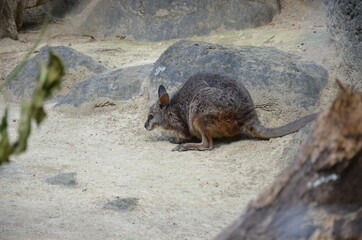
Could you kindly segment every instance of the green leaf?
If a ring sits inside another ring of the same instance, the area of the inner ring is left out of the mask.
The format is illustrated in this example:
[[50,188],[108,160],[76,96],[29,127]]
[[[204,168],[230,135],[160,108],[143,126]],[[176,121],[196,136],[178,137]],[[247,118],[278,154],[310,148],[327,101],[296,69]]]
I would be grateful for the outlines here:
[[[34,119],[38,125],[45,119],[46,115],[44,108],[44,101],[48,98],[52,96],[53,91],[59,88],[61,83],[61,79],[64,74],[64,66],[60,57],[51,51],[49,52],[49,62],[48,66],[42,65],[37,80],[33,95],[31,99],[30,104],[22,102],[21,113],[18,130],[18,139],[12,146],[9,141],[7,119],[8,113],[7,109],[1,121],[0,130],[0,164],[4,162],[8,162],[10,154],[18,154],[25,151],[27,147],[27,142],[31,132],[31,120]],[[42,29],[41,33],[18,67],[14,70],[12,75],[6,79],[5,83],[0,85],[0,90],[10,82],[20,71],[24,66],[26,61],[30,56],[40,41],[45,32],[45,30],[49,20],[48,14]]]
[[7,121],[8,111],[6,108],[5,113],[1,121],[0,130],[0,164],[9,161],[9,157],[12,152],[12,150],[10,146],[9,138],[7,128]]
[[18,154],[25,151],[27,147],[27,141],[30,135],[31,131],[31,121],[32,117],[38,125],[45,119],[46,115],[43,106],[44,106],[44,102],[47,98],[51,97],[52,93],[55,89],[60,87],[61,78],[64,74],[64,67],[60,58],[50,50],[49,62],[48,66],[41,65],[39,74],[37,80],[37,82],[30,104],[23,102],[22,107],[18,130],[18,140],[13,146],[13,150],[14,154]]
[[0,164],[3,162],[8,161],[10,154],[18,154],[24,152],[27,148],[27,142],[31,132],[31,122],[33,118],[38,125],[45,119],[46,115],[44,108],[44,102],[47,98],[51,97],[54,90],[60,87],[61,78],[64,74],[64,67],[62,61],[57,55],[50,51],[49,62],[48,66],[41,65],[33,95],[29,103],[23,102],[21,108],[21,114],[18,127],[18,139],[12,146],[10,145],[7,130],[7,111],[3,117],[0,129],[1,138],[0,141]]
[[43,108],[44,107],[41,107],[37,109],[33,114],[34,119],[35,119],[37,124],[39,125],[46,117],[47,114],[46,113]]
[[46,66],[42,64],[40,67],[40,71],[37,80],[36,89],[35,87],[34,92],[31,100],[32,112],[31,110],[32,117],[36,120],[37,124],[39,124],[43,121],[46,116],[46,115],[43,109],[44,101],[46,94],[47,96],[46,89],[44,89],[44,85],[45,85],[47,80],[49,71],[48,70]]
[[57,56],[54,52],[50,51],[49,62],[48,66],[46,67],[43,65],[41,66],[41,70],[38,77],[37,86],[34,92],[31,102],[32,102],[33,110],[32,114],[38,125],[42,122],[46,116],[46,114],[43,108],[44,102],[45,99],[50,97],[55,89],[59,88],[61,83],[61,79],[64,74],[64,66],[59,56]]
[[24,102],[22,104],[21,115],[19,123],[18,132],[18,138],[17,142],[13,145],[13,150],[14,154],[18,154],[25,151],[27,147],[27,141],[31,131],[31,106]]
[[48,90],[49,95],[53,93],[51,92],[56,89],[59,89],[61,81],[60,81],[64,74],[64,66],[59,56],[57,55],[52,51],[50,51],[50,58],[48,66],[48,75],[47,80],[44,86],[44,88]]

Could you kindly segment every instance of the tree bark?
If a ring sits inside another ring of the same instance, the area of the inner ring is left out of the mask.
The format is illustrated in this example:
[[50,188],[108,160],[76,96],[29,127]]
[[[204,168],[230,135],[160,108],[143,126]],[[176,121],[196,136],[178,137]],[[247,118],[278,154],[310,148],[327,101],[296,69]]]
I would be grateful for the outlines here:
[[303,144],[292,165],[281,174],[274,183],[271,188],[262,193],[256,200],[250,203],[243,215],[214,239],[219,240],[252,239],[362,239],[362,93],[355,93],[341,86],[341,90],[330,108],[322,112],[314,123],[307,139]]
[[18,39],[18,35],[17,28],[15,20],[15,15],[14,11],[16,7],[15,2],[16,1],[9,0],[11,1],[5,0],[0,0],[0,39],[6,37],[16,40]]
[[23,10],[27,8],[37,7],[38,6],[47,3],[53,0],[0,0],[0,39],[3,38],[8,37],[17,41],[18,37],[18,31],[21,27],[23,23]]

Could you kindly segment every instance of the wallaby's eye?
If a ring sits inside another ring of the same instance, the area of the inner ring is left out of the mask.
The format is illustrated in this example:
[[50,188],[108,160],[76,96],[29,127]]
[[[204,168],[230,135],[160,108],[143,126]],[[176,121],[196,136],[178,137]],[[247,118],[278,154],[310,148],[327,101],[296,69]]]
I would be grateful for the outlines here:
[[154,115],[149,115],[148,117],[148,121],[151,121],[154,117]]

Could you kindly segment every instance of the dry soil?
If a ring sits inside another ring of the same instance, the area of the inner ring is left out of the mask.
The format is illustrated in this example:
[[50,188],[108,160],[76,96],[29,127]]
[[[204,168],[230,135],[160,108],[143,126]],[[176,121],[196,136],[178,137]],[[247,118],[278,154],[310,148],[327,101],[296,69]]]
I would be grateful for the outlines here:
[[[143,127],[149,104],[145,90],[143,95],[125,102],[117,102],[115,106],[59,111],[53,108],[53,101],[46,105],[48,117],[40,127],[34,126],[27,152],[11,158],[11,164],[0,166],[0,239],[186,239],[210,239],[239,216],[246,204],[273,181],[278,174],[288,165],[297,149],[297,144],[292,135],[266,141],[243,139],[232,141],[217,141],[215,150],[203,152],[170,152],[174,145],[168,142],[167,136],[160,131],[147,132]],[[300,0],[284,3],[281,14],[275,17],[272,23],[259,28],[240,31],[226,31],[221,29],[207,36],[190,39],[223,44],[271,46],[299,55],[303,58],[323,65],[330,72],[330,83],[323,93],[319,108],[326,108],[336,92],[334,80],[337,69],[334,48],[328,37],[321,8],[318,4],[307,5]],[[66,28],[69,20],[52,22],[41,44],[50,46],[61,45],[69,46],[94,58],[110,68],[117,68],[154,63],[164,50],[177,40],[154,43],[136,42],[128,39],[112,38],[94,40],[88,36],[64,35],[58,29]],[[39,32],[38,27],[21,31],[19,42],[8,39],[0,40],[0,82],[16,66],[27,51]],[[16,129],[19,119],[19,104],[6,100],[2,93],[0,97],[0,115],[7,105],[10,109],[9,123],[12,140],[16,137]],[[46,179],[60,173],[75,173],[76,185],[69,187],[49,184]],[[134,204],[128,209],[117,209],[105,206],[106,202],[126,198],[135,198]],[[271,125],[283,124],[283,119],[268,120]]]

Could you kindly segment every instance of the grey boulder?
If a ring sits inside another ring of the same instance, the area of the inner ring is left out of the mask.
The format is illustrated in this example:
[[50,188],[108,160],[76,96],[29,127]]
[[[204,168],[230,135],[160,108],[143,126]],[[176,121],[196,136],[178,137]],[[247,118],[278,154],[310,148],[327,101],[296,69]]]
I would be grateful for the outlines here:
[[327,28],[335,44],[339,57],[341,68],[341,75],[343,81],[352,86],[357,90],[362,91],[362,17],[362,0],[356,0],[342,1],[336,0],[324,0],[326,8],[326,18]]
[[150,101],[154,102],[157,97],[157,89],[162,83],[171,93],[180,88],[189,77],[194,74],[200,72],[205,72],[216,73],[229,76],[241,82],[249,91],[257,108],[267,111],[275,111],[295,113],[297,109],[302,109],[308,111],[313,110],[318,103],[321,92],[326,85],[328,80],[328,73],[326,69],[321,66],[309,61],[304,61],[298,56],[269,47],[237,46],[225,46],[208,43],[182,40],[169,47],[160,57],[157,61],[150,75],[149,82],[149,93]]
[[78,107],[83,103],[91,102],[99,98],[106,98],[112,100],[126,100],[139,95],[142,93],[142,85],[147,79],[153,67],[152,63],[144,65],[128,67],[105,72],[104,74],[96,76],[92,76],[88,79],[75,85],[64,98],[63,98],[57,103],[56,107],[61,105],[68,104]]
[[[7,95],[14,100],[18,100],[22,98],[30,98],[34,90],[41,63],[48,64],[49,52],[50,48],[61,57],[64,64],[66,73],[61,82],[74,82],[85,80],[84,78],[92,74],[98,74],[108,70],[107,68],[90,57],[71,48],[63,46],[57,46],[55,47],[44,48],[32,58],[26,61],[25,65],[12,81],[7,85]],[[12,75],[15,69],[8,76]]]
[[227,29],[243,29],[251,27],[257,27],[271,22],[274,15],[280,11],[279,0],[230,0],[226,1],[222,0],[181,0],[177,1],[163,0],[144,0],[140,1],[128,0],[114,0],[100,1],[78,0],[70,0],[63,4],[57,4],[62,1],[56,1],[50,4],[54,6],[53,15],[62,17],[66,16],[74,19],[76,23],[76,33],[92,35],[96,37],[124,36],[122,35],[130,36],[138,40],[149,41],[155,41],[209,34],[211,31],[222,28]]

